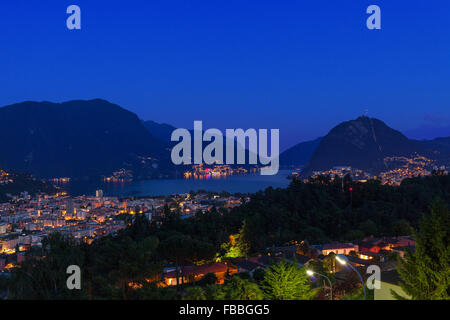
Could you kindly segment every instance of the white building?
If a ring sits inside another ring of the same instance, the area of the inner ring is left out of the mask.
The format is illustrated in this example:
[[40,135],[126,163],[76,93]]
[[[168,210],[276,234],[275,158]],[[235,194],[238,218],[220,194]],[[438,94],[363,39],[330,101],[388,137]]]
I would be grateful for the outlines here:
[[8,228],[8,224],[4,223],[0,223],[0,234],[4,234],[6,233]]
[[100,190],[96,190],[96,198],[101,199],[99,200],[103,199],[103,190],[99,189]]

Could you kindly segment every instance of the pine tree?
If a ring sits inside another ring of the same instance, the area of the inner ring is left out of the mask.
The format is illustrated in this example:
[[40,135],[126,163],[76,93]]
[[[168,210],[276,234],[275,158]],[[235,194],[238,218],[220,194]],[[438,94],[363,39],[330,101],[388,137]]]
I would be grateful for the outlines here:
[[226,252],[220,255],[219,260],[222,261],[229,259],[241,257],[247,257],[250,251],[249,233],[246,221],[244,220],[238,234],[233,234],[229,236],[229,242],[222,244],[221,249]]
[[[430,215],[424,215],[419,227],[419,231],[415,235],[416,246],[414,252],[408,252],[405,260],[400,260],[398,270],[401,280],[400,284],[402,289],[414,300],[423,300],[446,299],[450,299],[450,252],[449,241],[450,219],[450,211],[446,204],[440,200],[435,200],[432,205]],[[397,293],[393,292],[394,297],[401,298]]]
[[316,292],[311,288],[304,268],[299,268],[297,263],[291,263],[283,260],[269,267],[265,273],[262,287],[266,298],[272,300],[308,300],[314,298]]

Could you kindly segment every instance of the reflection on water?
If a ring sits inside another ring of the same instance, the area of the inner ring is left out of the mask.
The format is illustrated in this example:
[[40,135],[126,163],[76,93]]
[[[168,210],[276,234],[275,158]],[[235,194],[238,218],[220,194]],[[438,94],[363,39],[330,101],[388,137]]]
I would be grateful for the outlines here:
[[265,176],[258,174],[248,174],[213,176],[210,174],[203,175],[197,179],[193,178],[187,179],[148,180],[127,182],[102,182],[72,181],[66,185],[66,190],[73,195],[94,195],[96,189],[103,189],[105,196],[117,196],[121,197],[138,196],[149,196],[168,195],[178,193],[186,193],[190,191],[206,190],[207,191],[220,192],[224,191],[232,193],[251,193],[263,190],[270,186],[274,188],[284,188],[288,186],[290,181],[288,178],[290,171],[281,169],[277,175],[269,176]]

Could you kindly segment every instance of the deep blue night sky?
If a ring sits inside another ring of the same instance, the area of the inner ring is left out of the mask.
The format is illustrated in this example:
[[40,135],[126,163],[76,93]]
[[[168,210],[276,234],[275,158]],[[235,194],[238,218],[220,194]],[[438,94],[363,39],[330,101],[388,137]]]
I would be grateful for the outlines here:
[[[302,1],[249,0],[205,1],[156,0],[136,1],[74,0],[70,1],[2,0],[0,4],[0,106],[28,100],[45,100],[59,102],[74,99],[104,98],[138,114],[142,119],[168,123],[180,127],[192,127],[194,120],[203,120],[204,127],[231,128],[279,128],[282,149],[295,143],[322,135],[339,122],[355,118],[368,111],[369,116],[380,118],[395,129],[406,130],[423,127],[423,137],[428,137],[427,128],[450,127],[450,1],[352,0]],[[82,31],[71,31],[66,28],[66,7],[71,4],[80,5],[82,13]],[[371,3],[381,7],[382,30],[367,30],[366,25],[366,9]]]

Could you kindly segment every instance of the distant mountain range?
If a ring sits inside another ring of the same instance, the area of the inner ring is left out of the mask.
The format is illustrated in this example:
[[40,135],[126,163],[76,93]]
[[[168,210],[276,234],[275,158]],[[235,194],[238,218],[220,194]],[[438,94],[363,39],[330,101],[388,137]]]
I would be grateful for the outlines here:
[[171,163],[165,150],[166,144],[150,134],[142,122],[135,114],[105,100],[96,99],[87,101],[76,100],[63,103],[39,102],[25,102],[0,108],[0,168],[9,169],[19,172],[31,173],[39,177],[88,177],[111,174],[115,169],[126,168],[131,169],[139,175],[146,177],[158,176],[161,172],[168,171]]
[[408,138],[412,139],[416,139],[420,140],[425,139],[432,139],[435,137],[446,137],[450,136],[450,126],[445,127],[439,126],[438,127],[431,125],[423,125],[423,126],[416,128],[407,130],[403,132]]
[[[171,134],[176,128],[168,124],[160,124],[153,121],[141,121],[136,114],[101,99],[94,100],[78,100],[61,103],[41,102],[25,102],[0,108],[0,168],[26,173],[30,173],[40,178],[66,177],[87,178],[109,175],[116,170],[123,168],[133,170],[136,179],[166,177],[174,177],[177,169],[170,160],[170,149],[176,142],[170,142]],[[400,132],[388,127],[385,123],[377,119],[360,116],[358,119],[341,123],[332,129],[326,136],[298,144],[280,154],[280,166],[290,168],[304,166],[303,175],[308,175],[315,171],[326,170],[336,166],[349,166],[370,171],[378,171],[384,168],[383,159],[388,156],[420,154],[435,160],[440,164],[450,164],[450,137],[419,141],[409,139]]]
[[[390,156],[410,156],[416,153],[437,161],[438,164],[450,164],[450,138],[442,138],[419,141],[409,139],[400,132],[389,127],[380,120],[362,116],[355,120],[344,122],[336,126],[323,138],[300,144],[286,151],[280,155],[280,165],[305,165],[301,175],[308,176],[314,171],[327,170],[336,166],[348,166],[373,172],[378,172],[385,169],[384,158]],[[309,160],[304,160],[311,153]]]

